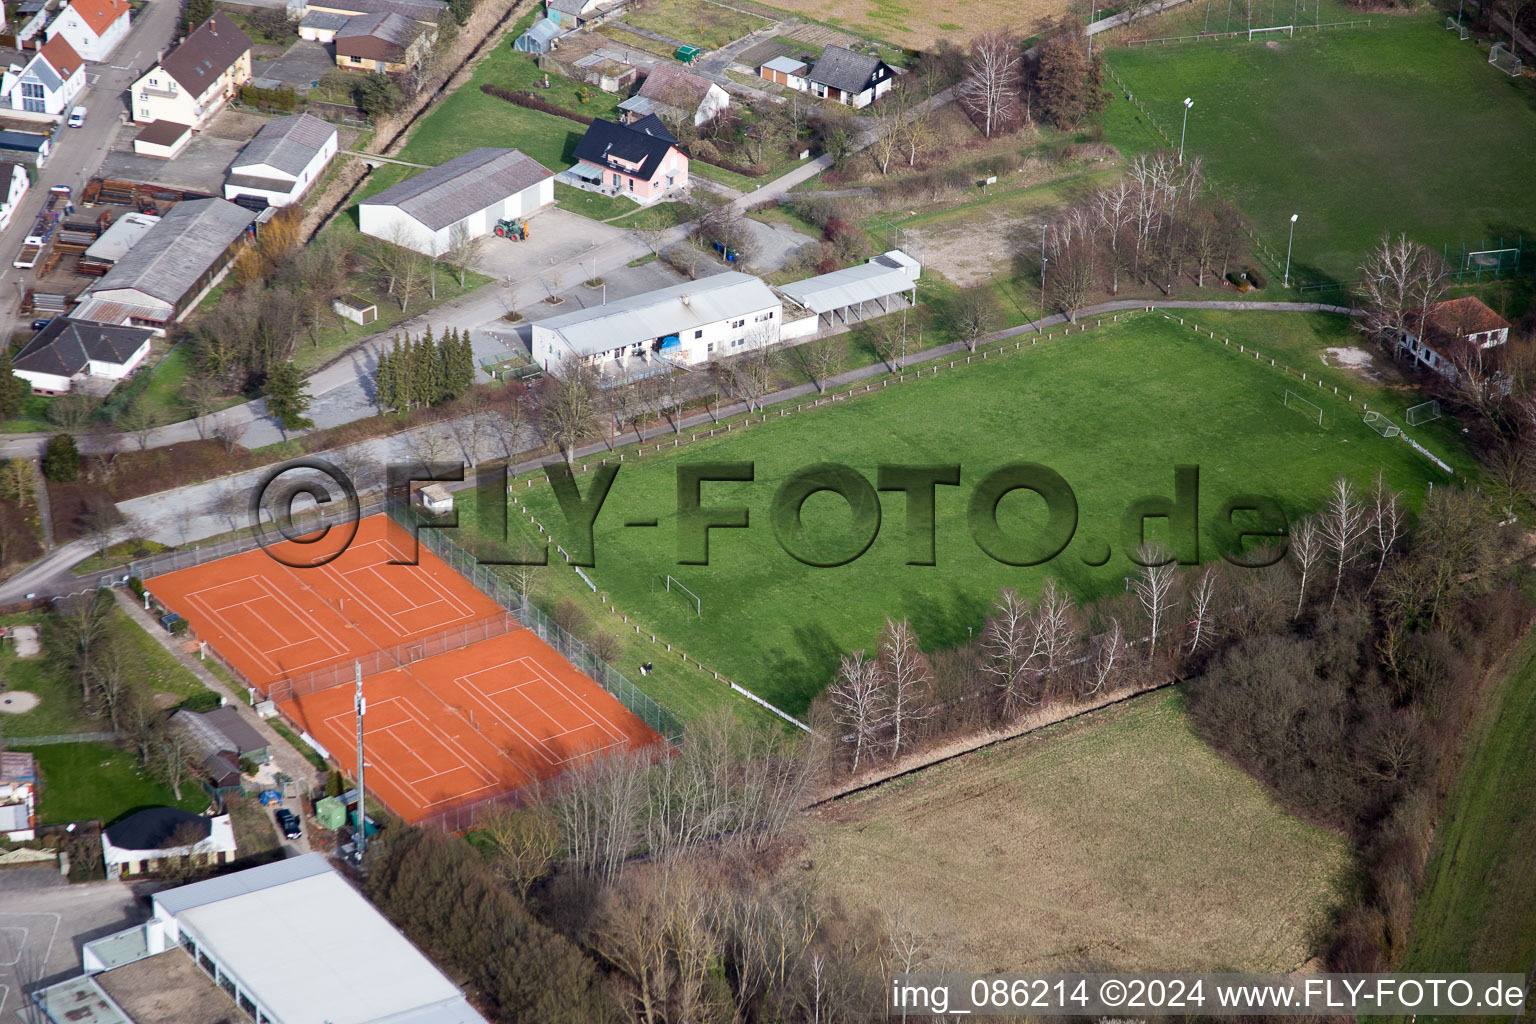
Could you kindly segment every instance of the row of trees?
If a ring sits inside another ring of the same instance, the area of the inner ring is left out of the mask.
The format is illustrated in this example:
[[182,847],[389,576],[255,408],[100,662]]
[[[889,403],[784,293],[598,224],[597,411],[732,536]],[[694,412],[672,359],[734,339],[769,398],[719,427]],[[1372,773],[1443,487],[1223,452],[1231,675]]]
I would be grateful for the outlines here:
[[402,411],[454,400],[463,396],[475,382],[475,365],[470,332],[451,328],[440,340],[434,339],[430,325],[419,338],[396,336],[392,350],[379,355],[374,377],[374,403],[383,410]]
[[1086,28],[1075,15],[1066,15],[1046,28],[1034,62],[1025,55],[1024,41],[1008,29],[983,33],[971,40],[957,94],[961,107],[988,139],[1032,126],[1035,116],[1062,130],[1074,130],[1106,108],[1111,96],[1103,86],[1102,58],[1089,52]]

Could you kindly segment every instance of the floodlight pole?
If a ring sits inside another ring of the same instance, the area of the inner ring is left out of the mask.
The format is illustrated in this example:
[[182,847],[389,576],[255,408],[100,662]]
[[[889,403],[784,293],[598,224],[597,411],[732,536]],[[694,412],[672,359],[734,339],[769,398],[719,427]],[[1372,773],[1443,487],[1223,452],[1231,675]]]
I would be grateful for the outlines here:
[[1193,102],[1192,98],[1186,97],[1183,102],[1184,108],[1183,127],[1181,130],[1181,140],[1178,158],[1178,162],[1182,164],[1185,140],[1187,132],[1187,119],[1189,111],[1192,108]]
[[1043,333],[1043,328],[1045,301],[1045,283],[1047,259],[1045,254],[1047,225],[1042,224],[1041,256],[1040,314],[1037,324],[1037,333]]
[[1288,245],[1283,287],[1288,289],[1288,279],[1294,235],[1294,227],[1299,215],[1293,213],[1290,218],[1291,224]]
[[1086,28],[1085,33],[1087,37],[1087,51],[1090,58],[1092,54],[1092,26],[1096,17],[1096,0],[1091,0],[1091,7],[1090,20]]
[[357,763],[357,851],[360,862],[366,849],[366,820],[364,770],[365,762],[364,755],[363,724],[366,707],[366,699],[363,692],[363,678],[359,661],[355,661],[355,696]]

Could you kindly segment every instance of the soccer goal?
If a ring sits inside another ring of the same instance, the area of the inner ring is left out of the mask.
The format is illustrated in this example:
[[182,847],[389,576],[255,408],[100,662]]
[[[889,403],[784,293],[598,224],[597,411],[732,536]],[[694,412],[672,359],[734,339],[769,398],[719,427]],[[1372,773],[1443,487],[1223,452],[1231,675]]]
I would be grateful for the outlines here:
[[1501,44],[1496,43],[1491,48],[1488,63],[1496,67],[1511,77],[1519,76],[1524,63],[1516,55]]
[[1258,37],[1268,33],[1283,33],[1288,37],[1294,37],[1294,25],[1286,25],[1284,26],[1274,26],[1263,28],[1250,28],[1248,31],[1248,39],[1251,41]]
[[1298,410],[1309,419],[1314,419],[1318,426],[1323,426],[1323,414],[1321,408],[1292,391],[1286,389],[1283,400],[1286,407]]
[[664,582],[664,590],[669,593],[677,592],[681,595],[686,595],[685,601],[694,604],[696,615],[702,615],[702,603],[700,598],[692,591],[674,578],[668,575],[653,577],[651,589],[654,594],[656,582]]
[[1400,428],[1377,411],[1372,410],[1365,413],[1364,418],[1364,423],[1385,438],[1394,438],[1401,434]]
[[1447,16],[1445,29],[1459,32],[1457,37],[1461,40],[1468,40],[1469,34],[1467,27],[1456,18]]
[[1441,417],[1441,410],[1437,400],[1432,400],[1409,408],[1406,414],[1406,421],[1411,426],[1416,426],[1433,421]]

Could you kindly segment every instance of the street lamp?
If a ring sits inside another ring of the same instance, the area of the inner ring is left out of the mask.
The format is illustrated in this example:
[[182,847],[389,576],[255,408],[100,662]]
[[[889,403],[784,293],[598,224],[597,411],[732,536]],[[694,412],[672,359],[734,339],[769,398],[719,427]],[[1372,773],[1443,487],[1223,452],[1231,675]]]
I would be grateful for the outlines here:
[[1183,102],[1184,107],[1183,126],[1181,130],[1181,140],[1178,161],[1182,165],[1185,138],[1187,131],[1187,119],[1189,110],[1193,107],[1193,102],[1192,98],[1186,97]]
[[1046,238],[1047,226],[1042,223],[1041,260],[1040,317],[1037,323],[1037,333],[1043,333],[1043,328],[1045,301],[1045,284],[1047,259],[1046,254]]
[[1283,285],[1283,287],[1288,288],[1289,267],[1291,259],[1292,245],[1294,238],[1294,227],[1299,215],[1293,213],[1290,218],[1291,225],[1288,243],[1286,264]]

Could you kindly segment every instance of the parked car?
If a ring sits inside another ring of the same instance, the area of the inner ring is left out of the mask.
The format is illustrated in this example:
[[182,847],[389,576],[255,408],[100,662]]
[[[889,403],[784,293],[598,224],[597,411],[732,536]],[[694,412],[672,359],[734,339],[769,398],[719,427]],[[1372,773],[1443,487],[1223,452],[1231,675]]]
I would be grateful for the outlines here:
[[296,839],[302,836],[301,824],[298,818],[292,811],[285,808],[280,808],[274,813],[277,823],[286,839]]
[[72,128],[78,128],[83,127],[88,111],[86,106],[75,106],[72,110],[68,118],[68,126]]
[[51,322],[51,318],[40,318],[32,321],[31,328],[35,331],[39,331],[46,327]]

